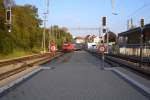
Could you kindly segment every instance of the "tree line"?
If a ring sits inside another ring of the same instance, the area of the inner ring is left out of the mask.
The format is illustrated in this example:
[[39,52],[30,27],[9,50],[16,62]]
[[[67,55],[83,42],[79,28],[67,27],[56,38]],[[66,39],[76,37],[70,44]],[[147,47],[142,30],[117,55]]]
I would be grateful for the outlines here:
[[[38,14],[38,10],[35,6],[27,4],[22,6],[20,5],[16,5],[13,7],[12,8],[12,30],[9,34],[8,29],[6,23],[5,25],[6,13],[5,15],[6,10],[3,4],[3,0],[0,0],[0,53],[3,54],[8,54],[17,51],[21,50],[25,51],[38,52],[41,50],[42,50],[42,40],[43,32],[42,21],[39,17]],[[72,42],[72,35],[68,32],[67,28],[61,28],[56,25],[55,25],[50,28],[47,28],[46,31],[46,47],[48,48],[49,43],[50,41],[54,41],[57,45],[60,49],[62,44],[62,43],[68,41]]]

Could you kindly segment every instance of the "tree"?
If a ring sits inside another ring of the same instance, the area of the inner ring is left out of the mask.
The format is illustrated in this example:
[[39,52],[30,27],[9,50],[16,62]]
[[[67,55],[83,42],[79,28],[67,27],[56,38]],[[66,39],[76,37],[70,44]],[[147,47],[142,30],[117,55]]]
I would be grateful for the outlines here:
[[38,12],[37,14],[38,9],[34,6],[30,5],[26,5],[22,6],[17,5],[14,7],[12,9],[13,16],[12,17],[12,32],[10,33],[7,32],[7,28],[5,24],[5,9],[2,0],[0,0],[0,53],[6,53],[4,54],[10,53],[19,49],[20,50],[29,51],[33,51],[31,50],[35,48],[39,48],[41,47],[42,35],[42,28],[40,26],[42,23],[41,19],[38,18]]
[[[42,40],[43,32],[43,28],[41,27],[42,23],[42,21],[38,16],[38,10],[35,6],[27,4],[23,6],[21,5],[16,5],[13,7],[12,8],[12,15],[13,13],[12,20],[12,32],[8,34],[7,27],[5,24],[5,17],[6,19],[5,13],[5,9],[3,4],[3,0],[0,0],[0,53],[3,54],[7,54],[20,50],[33,52],[36,48],[38,52],[39,51],[41,50]],[[67,28],[60,28],[59,26],[55,25],[50,29],[46,29],[46,47],[48,47],[50,40],[52,40],[56,42],[59,48],[60,48],[63,42],[68,41],[72,41],[72,35],[69,33]]]
[[67,28],[63,27],[64,28],[59,28],[59,26],[57,25],[55,25],[51,27],[50,30],[50,36],[49,37],[51,38],[51,42],[52,40],[55,41],[57,44],[58,48],[61,48],[63,43],[66,42],[72,42],[73,38],[71,34],[69,33]]

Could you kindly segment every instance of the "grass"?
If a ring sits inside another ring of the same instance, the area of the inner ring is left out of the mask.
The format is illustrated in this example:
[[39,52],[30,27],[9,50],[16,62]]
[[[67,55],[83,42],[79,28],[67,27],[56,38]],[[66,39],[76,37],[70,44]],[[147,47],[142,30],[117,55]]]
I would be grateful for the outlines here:
[[20,57],[29,55],[34,54],[32,52],[22,51],[16,51],[10,54],[4,55],[5,54],[0,54],[0,60],[9,59]]

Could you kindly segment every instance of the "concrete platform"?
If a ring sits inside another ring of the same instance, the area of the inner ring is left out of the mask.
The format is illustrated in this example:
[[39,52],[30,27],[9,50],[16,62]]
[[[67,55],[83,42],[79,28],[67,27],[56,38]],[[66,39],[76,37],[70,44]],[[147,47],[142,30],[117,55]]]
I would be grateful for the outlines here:
[[[53,61],[51,61],[40,67],[44,67],[43,70],[34,76],[23,82],[17,86],[12,88],[8,91],[1,95],[0,100],[149,100],[150,98],[146,95],[143,94],[142,91],[138,91],[136,88],[116,74],[111,70],[103,70],[101,61],[97,58],[92,56],[88,53],[84,51],[80,51],[76,52],[67,54],[60,58]],[[107,65],[106,67],[108,68],[111,66]]]

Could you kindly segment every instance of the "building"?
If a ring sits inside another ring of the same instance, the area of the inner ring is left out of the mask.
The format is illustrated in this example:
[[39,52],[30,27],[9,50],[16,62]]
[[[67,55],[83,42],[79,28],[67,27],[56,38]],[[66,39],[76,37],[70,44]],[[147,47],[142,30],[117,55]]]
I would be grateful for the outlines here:
[[100,43],[100,38],[97,36],[93,35],[90,37],[92,41],[90,42],[95,43],[97,44]]
[[[130,55],[139,56],[140,54],[140,49],[141,43],[140,45],[141,37],[141,28],[139,27],[132,29],[129,30],[118,34],[118,39],[119,51],[121,54]],[[146,57],[149,57],[150,55],[150,24],[149,24],[145,25],[145,26],[143,30],[143,45],[142,47],[143,51],[142,55]]]
[[109,34],[109,43],[111,44],[115,44],[117,40],[117,35],[114,33],[110,31],[109,32],[105,34],[103,40],[104,38],[104,43],[107,43],[107,34]]
[[75,39],[74,39],[76,44],[80,44],[85,43],[85,39],[82,37],[75,37]]

